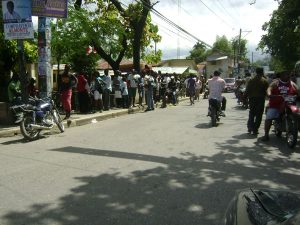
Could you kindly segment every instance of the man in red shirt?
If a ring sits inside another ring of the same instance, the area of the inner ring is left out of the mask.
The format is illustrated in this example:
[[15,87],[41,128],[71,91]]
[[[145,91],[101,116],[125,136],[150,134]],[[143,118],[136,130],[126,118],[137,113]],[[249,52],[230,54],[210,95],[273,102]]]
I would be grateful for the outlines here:
[[265,127],[264,126],[265,131],[265,135],[263,136],[261,140],[264,141],[268,141],[269,139],[269,132],[272,124],[272,120],[279,118],[281,113],[282,113],[284,106],[284,99],[280,96],[289,95],[299,95],[299,90],[297,86],[294,82],[290,80],[290,74],[287,70],[283,72],[279,73],[279,78],[274,80],[270,85],[270,86],[267,92],[268,96],[270,96],[269,103],[269,107],[266,114]]

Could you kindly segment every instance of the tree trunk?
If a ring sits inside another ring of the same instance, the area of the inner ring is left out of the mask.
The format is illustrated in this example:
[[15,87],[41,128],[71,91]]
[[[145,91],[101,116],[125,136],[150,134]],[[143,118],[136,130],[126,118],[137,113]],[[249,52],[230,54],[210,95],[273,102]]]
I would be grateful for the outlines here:
[[133,47],[133,65],[135,70],[136,70],[139,74],[141,70],[140,65],[140,58],[141,42],[141,35],[142,37],[141,31],[138,30],[140,29],[136,29],[134,34]]

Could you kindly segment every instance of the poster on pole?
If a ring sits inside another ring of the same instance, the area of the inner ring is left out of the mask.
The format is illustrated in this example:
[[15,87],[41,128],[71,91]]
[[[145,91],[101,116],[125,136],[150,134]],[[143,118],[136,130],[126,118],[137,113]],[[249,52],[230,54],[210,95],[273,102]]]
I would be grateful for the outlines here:
[[4,27],[5,39],[33,39],[34,35],[33,24],[32,25],[31,12],[31,1],[29,0],[24,1],[14,0],[2,0],[3,21]]
[[68,0],[32,0],[32,14],[33,16],[46,17],[63,18],[67,18],[68,6]]

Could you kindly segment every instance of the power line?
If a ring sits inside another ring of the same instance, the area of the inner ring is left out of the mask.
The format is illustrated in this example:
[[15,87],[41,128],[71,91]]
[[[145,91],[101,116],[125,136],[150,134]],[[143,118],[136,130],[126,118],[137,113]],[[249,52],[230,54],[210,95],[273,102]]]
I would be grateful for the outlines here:
[[[163,29],[167,30],[172,33],[177,35],[179,34],[175,32],[176,31],[173,31],[170,29],[155,21],[152,22],[154,23],[160,27],[165,28]],[[178,35],[180,36],[184,39],[186,40],[194,43],[195,41],[189,38],[188,37],[183,35],[184,34],[180,34]],[[175,37],[173,36],[169,35],[172,37]]]
[[[231,10],[232,9],[235,11],[239,18],[242,16],[240,15],[238,10],[236,8],[235,4],[232,3],[231,0],[228,0],[228,1],[230,5],[231,6],[232,6]],[[238,19],[238,21],[239,21],[239,20]]]
[[[158,11],[148,4],[143,0],[141,0],[144,4],[144,6],[150,10],[150,11],[163,20],[170,25],[174,27],[180,31],[184,33],[193,38],[199,42],[210,48],[212,48],[212,46],[211,46],[205,42],[201,40],[178,25],[166,17]],[[138,2],[138,0],[134,0],[137,2]]]
[[224,23],[232,29],[234,29],[234,27],[233,27],[228,23],[224,20],[210,8],[201,0],[197,0],[199,1],[208,9]]
[[227,10],[221,2],[222,1],[218,0],[217,1],[227,15],[232,18],[234,22],[238,20],[232,16]]

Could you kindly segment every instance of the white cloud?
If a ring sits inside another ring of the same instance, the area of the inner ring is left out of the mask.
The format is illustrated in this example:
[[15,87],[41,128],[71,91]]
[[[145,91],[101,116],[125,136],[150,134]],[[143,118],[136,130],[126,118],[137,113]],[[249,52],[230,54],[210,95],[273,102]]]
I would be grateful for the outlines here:
[[[221,36],[224,35],[229,39],[233,38],[239,35],[239,31],[240,27],[244,31],[251,31],[250,33],[242,32],[242,37],[248,40],[248,44],[252,49],[256,47],[263,33],[261,28],[263,24],[269,20],[272,13],[278,7],[278,3],[273,0],[257,0],[256,4],[250,5],[253,0],[185,0],[181,0],[181,9],[179,14],[177,4],[178,0],[161,0],[154,8],[169,19],[203,41],[211,45],[214,43],[217,35]],[[177,50],[173,51],[177,48],[178,39],[176,30],[155,15],[152,15],[153,21],[159,25],[160,29],[160,35],[162,35],[162,41],[158,46],[164,53],[168,52],[168,54],[164,54],[163,58],[172,57],[169,53],[174,52],[173,58],[177,58]],[[187,53],[197,41],[189,37],[187,41],[186,38],[180,37],[180,52]]]

